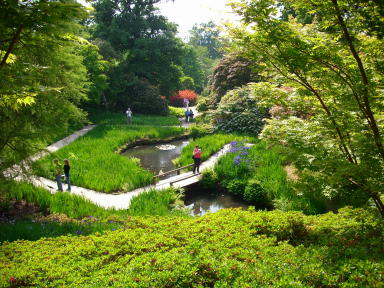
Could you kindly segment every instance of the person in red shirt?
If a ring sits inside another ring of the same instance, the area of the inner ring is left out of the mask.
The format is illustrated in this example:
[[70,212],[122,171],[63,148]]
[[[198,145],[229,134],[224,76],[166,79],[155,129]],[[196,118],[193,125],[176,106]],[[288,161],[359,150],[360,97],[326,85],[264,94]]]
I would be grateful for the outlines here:
[[196,170],[199,175],[200,171],[199,173],[199,168],[201,161],[201,156],[202,152],[198,145],[196,145],[194,150],[193,151],[193,157],[194,163],[193,170],[193,174],[197,173],[196,172]]

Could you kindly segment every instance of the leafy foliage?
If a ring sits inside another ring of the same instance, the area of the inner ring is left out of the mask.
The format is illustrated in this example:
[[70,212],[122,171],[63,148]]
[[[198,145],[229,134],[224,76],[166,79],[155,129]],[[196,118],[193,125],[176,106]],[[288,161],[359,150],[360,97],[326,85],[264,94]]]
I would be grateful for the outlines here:
[[383,223],[367,211],[344,209],[337,214],[330,213],[319,216],[306,216],[296,212],[284,213],[279,211],[269,212],[259,212],[235,210],[222,210],[216,213],[190,219],[177,217],[131,217],[121,229],[88,236],[64,236],[53,239],[49,238],[36,241],[20,241],[2,244],[0,256],[1,266],[0,285],[6,287],[12,285],[55,287],[61,286],[74,287],[88,286],[99,287],[193,287],[198,285],[202,287],[255,287],[259,286],[286,287],[380,287],[382,283],[382,272],[384,268],[381,238],[384,230]]
[[[180,87],[180,78],[184,76],[181,64],[181,59],[183,52],[183,45],[180,40],[176,38],[176,26],[168,22],[166,18],[158,14],[154,4],[160,1],[144,0],[116,1],[106,0],[92,1],[95,9],[95,24],[91,32],[94,39],[104,47],[103,51],[107,52],[112,58],[114,64],[109,73],[110,82],[107,101],[113,109],[121,109],[121,106],[128,107],[133,103],[140,106],[138,112],[143,113],[146,107],[149,113],[158,114],[166,113],[164,106],[159,99],[160,95],[168,96]],[[152,109],[152,100],[158,104],[156,108]],[[142,96],[138,91],[144,88],[145,92]],[[149,85],[142,86],[147,80]]]
[[195,91],[189,90],[179,90],[181,91],[177,91],[176,95],[170,97],[170,101],[171,105],[178,107],[184,107],[184,99],[186,99],[189,101],[189,105],[192,106],[196,103],[197,97],[198,96]]
[[2,1],[0,5],[0,67],[0,162],[0,171],[20,161],[36,151],[55,135],[60,134],[59,130],[67,130],[72,123],[81,121],[84,116],[81,110],[76,106],[86,98],[87,82],[86,70],[82,63],[81,49],[82,41],[78,36],[80,28],[78,22],[87,16],[85,9],[75,1],[68,0],[63,2],[51,1]]
[[196,46],[206,47],[208,52],[208,57],[212,59],[222,58],[223,55],[221,50],[219,49],[223,47],[223,44],[220,38],[220,31],[219,27],[217,27],[215,23],[211,21],[207,23],[195,24],[190,31],[191,37],[190,35],[189,44]]
[[216,106],[220,101],[223,96],[229,91],[235,88],[240,87],[252,81],[257,81],[257,76],[253,71],[252,67],[254,64],[248,59],[242,56],[234,54],[225,57],[215,66],[209,82],[209,91],[210,89],[209,100],[211,105]]
[[217,130],[230,133],[236,132],[245,133],[256,135],[262,130],[264,123],[263,119],[267,116],[265,108],[259,106],[254,96],[255,90],[255,86],[244,86],[244,87],[231,90],[222,98],[216,110],[211,112],[211,117],[213,124]]
[[[273,119],[262,134],[271,143],[286,143],[289,147],[290,158],[303,172],[302,181],[308,181],[305,186],[310,187],[313,179],[319,180],[317,190],[332,199],[340,198],[345,199],[351,198],[365,200],[370,197],[384,216],[384,205],[381,199],[383,188],[382,178],[384,164],[382,84],[383,39],[377,36],[381,33],[378,27],[383,22],[377,18],[383,6],[376,1],[369,2],[353,1],[267,1],[251,1],[253,5],[243,5],[247,0],[232,4],[235,9],[252,28],[252,32],[237,30],[233,32],[244,51],[250,59],[261,60],[267,65],[270,78],[275,84],[293,88],[284,101],[286,111],[295,111],[295,107],[302,106],[307,113],[299,119],[291,118],[280,124],[278,119]],[[289,22],[278,19],[277,7],[284,4],[297,10],[307,11],[314,16],[313,24],[302,25],[293,17]],[[373,12],[373,18],[367,15],[368,11]]]

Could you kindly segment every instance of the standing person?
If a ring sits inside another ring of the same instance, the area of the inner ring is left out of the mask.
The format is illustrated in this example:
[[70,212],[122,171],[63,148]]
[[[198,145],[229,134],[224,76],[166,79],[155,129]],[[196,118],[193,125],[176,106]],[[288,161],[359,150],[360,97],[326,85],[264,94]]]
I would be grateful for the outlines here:
[[190,110],[186,109],[185,114],[185,121],[188,122],[189,122],[189,111]]
[[54,159],[53,162],[54,170],[54,174],[56,182],[58,187],[58,191],[63,191],[61,179],[62,175],[62,168],[60,164],[59,163],[58,159]]
[[70,168],[69,161],[68,159],[64,159],[64,173],[66,182],[68,186],[67,189],[67,191],[71,191],[70,173]]
[[193,170],[193,174],[197,173],[196,172],[196,170],[199,175],[199,169],[201,161],[201,156],[202,152],[198,145],[196,145],[194,150],[193,151],[193,157],[194,163]]
[[193,111],[192,110],[191,108],[189,111],[189,117],[191,122],[192,122],[194,115]]
[[127,116],[127,123],[130,124],[132,123],[132,112],[129,107],[126,112],[125,112]]

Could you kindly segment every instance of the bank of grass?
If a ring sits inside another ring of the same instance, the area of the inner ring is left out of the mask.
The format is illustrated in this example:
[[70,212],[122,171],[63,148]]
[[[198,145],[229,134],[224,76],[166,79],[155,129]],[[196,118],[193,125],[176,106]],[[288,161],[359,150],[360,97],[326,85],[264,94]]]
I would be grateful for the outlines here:
[[115,152],[126,144],[142,139],[152,140],[157,139],[163,139],[181,135],[185,133],[184,129],[176,127],[162,127],[146,126],[124,125],[99,125],[85,135],[74,142],[64,147],[58,151],[39,160],[34,165],[34,171],[37,175],[53,179],[52,163],[53,159],[59,159],[61,163],[65,159],[69,159],[71,164],[71,180],[73,185],[84,187],[98,191],[109,193],[117,191],[128,191],[151,184],[153,174],[147,170],[139,166],[135,160],[124,157]]
[[202,151],[202,156],[201,160],[204,161],[208,159],[211,156],[216,153],[224,147],[224,145],[229,143],[233,141],[242,141],[250,143],[253,143],[257,141],[257,139],[253,137],[249,136],[245,136],[233,134],[222,134],[218,133],[204,136],[191,141],[188,145],[183,148],[182,153],[180,157],[174,160],[175,164],[179,166],[184,166],[193,163],[192,154],[194,148],[198,144]]
[[297,212],[284,213],[280,211],[266,212],[243,211],[231,209],[194,218],[166,217],[131,217],[122,228],[115,231],[108,231],[101,235],[77,236],[64,236],[53,239],[42,239],[38,241],[20,241],[2,244],[0,248],[0,287],[266,287],[382,287],[383,282],[384,260],[382,241],[384,225],[380,218],[362,209],[353,210],[346,207],[337,214],[330,213],[318,216],[306,216]]
[[[187,215],[183,210],[173,209],[178,197],[178,192],[174,189],[168,189],[160,191],[151,190],[141,194],[132,199],[130,208],[122,210],[110,209],[105,209],[94,204],[85,198],[66,192],[60,192],[53,194],[44,189],[36,187],[28,183],[20,182],[6,181],[0,186],[1,197],[0,202],[1,212],[6,215],[8,210],[12,209],[11,204],[19,201],[23,201],[29,204],[33,204],[38,207],[40,216],[47,215],[49,217],[38,217],[36,220],[36,215],[18,215],[17,219],[0,223],[0,242],[7,241],[14,241],[19,239],[30,240],[35,240],[45,237],[56,237],[62,235],[72,234],[77,235],[87,235],[98,232],[120,228],[123,222],[127,221],[129,216],[146,216],[150,215],[163,216],[169,216],[173,215],[183,216]],[[50,218],[51,214],[55,217]]]
[[[138,125],[161,126],[177,126],[180,124],[178,119],[176,115],[160,116],[153,115],[133,114],[132,119],[132,125]],[[89,119],[92,123],[100,125],[127,125],[127,116],[123,113],[103,112],[97,111],[90,111]]]

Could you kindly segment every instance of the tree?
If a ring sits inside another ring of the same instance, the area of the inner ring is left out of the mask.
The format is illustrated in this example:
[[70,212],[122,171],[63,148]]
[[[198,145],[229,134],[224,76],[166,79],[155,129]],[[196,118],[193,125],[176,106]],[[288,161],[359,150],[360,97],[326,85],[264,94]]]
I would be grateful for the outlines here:
[[83,57],[83,63],[87,69],[88,77],[90,82],[89,87],[88,97],[90,103],[99,105],[99,104],[103,103],[108,110],[108,101],[107,103],[105,92],[108,86],[108,78],[107,73],[109,68],[109,64],[99,53],[99,48],[91,43],[88,42],[81,46],[81,54]]
[[[293,97],[306,103],[312,115],[306,119],[288,121],[289,129],[280,129],[279,137],[284,139],[296,156],[301,155],[295,162],[304,172],[302,179],[308,179],[309,173],[312,179],[322,178],[321,187],[323,194],[334,197],[345,197],[349,194],[357,195],[362,192],[371,199],[384,217],[384,206],[380,198],[384,187],[384,163],[383,128],[381,122],[384,116],[382,91],[383,79],[383,43],[380,33],[384,18],[377,17],[377,13],[383,12],[383,3],[376,1],[344,1],[340,0],[314,1],[255,1],[248,5],[243,5],[245,1],[232,4],[234,8],[243,18],[245,23],[252,24],[253,34],[239,30],[234,32],[251,59],[257,55],[270,67],[281,76],[275,82],[294,88],[294,93],[286,103],[290,105]],[[288,22],[278,19],[277,4],[307,11],[314,15],[314,24],[303,25],[292,19]],[[271,130],[266,129],[265,136],[278,141]],[[373,13],[374,18],[368,18],[368,10]],[[296,134],[289,131],[300,131],[300,138]]]
[[181,66],[183,70],[184,77],[192,78],[193,82],[193,86],[191,82],[187,84],[183,82],[190,81],[183,78],[180,80],[183,80],[181,84],[184,85],[181,89],[191,89],[196,90],[199,94],[202,91],[205,83],[204,73],[203,69],[203,65],[199,59],[198,54],[196,50],[193,46],[186,44],[183,49],[183,54],[181,60]]
[[223,55],[220,50],[223,46],[220,39],[220,30],[213,21],[207,23],[195,24],[190,32],[191,36],[190,37],[189,44],[195,46],[199,46],[206,47],[208,51],[208,57],[212,59],[217,59],[222,57]]
[[215,66],[209,82],[209,88],[211,92],[210,96],[210,101],[211,105],[217,105],[222,97],[229,91],[237,87],[240,87],[252,81],[254,82],[258,81],[259,76],[255,72],[255,65],[248,59],[242,56],[235,54],[231,54],[224,58]]
[[74,1],[2,1],[0,5],[0,108],[0,170],[18,162],[41,148],[41,144],[54,138],[71,123],[78,121],[83,117],[83,112],[76,107],[82,100],[86,99],[87,83],[86,71],[83,65],[79,47],[82,41],[75,35],[79,30],[79,21],[87,16],[86,10],[79,4]]
[[[171,96],[172,92],[180,88],[180,79],[183,75],[181,64],[182,48],[183,44],[180,39],[176,38],[176,26],[168,22],[165,17],[158,14],[154,4],[161,0],[132,0],[126,1],[98,0],[93,2],[95,9],[94,17],[95,25],[92,30],[92,38],[99,39],[97,43],[103,44],[103,50],[110,55],[115,54],[115,66],[110,72],[109,77],[111,81],[108,93],[109,100],[118,110],[123,102],[125,106],[133,102],[137,102],[141,99],[134,99],[133,95],[140,97],[140,94],[133,93],[134,86],[142,81],[147,81],[159,91],[159,95]],[[109,50],[106,42],[110,44]]]

